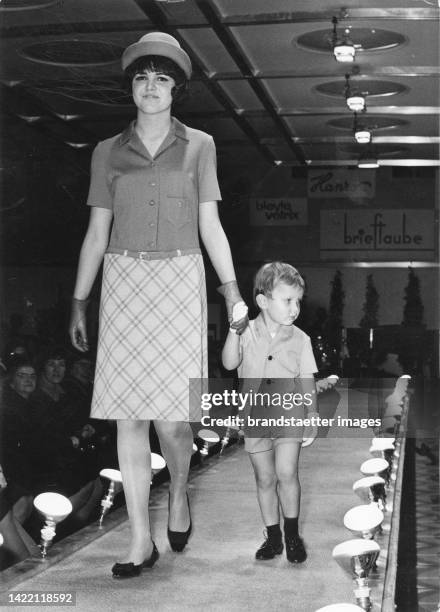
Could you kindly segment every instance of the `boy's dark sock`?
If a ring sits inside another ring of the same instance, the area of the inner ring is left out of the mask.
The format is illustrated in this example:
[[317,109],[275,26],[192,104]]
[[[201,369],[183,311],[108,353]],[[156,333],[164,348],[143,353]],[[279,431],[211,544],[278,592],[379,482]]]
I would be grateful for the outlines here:
[[298,517],[293,518],[289,518],[285,517],[284,522],[284,533],[287,538],[293,538],[298,537]]
[[282,536],[280,526],[279,524],[275,524],[266,527],[268,540],[273,544],[277,545],[281,543],[282,541]]

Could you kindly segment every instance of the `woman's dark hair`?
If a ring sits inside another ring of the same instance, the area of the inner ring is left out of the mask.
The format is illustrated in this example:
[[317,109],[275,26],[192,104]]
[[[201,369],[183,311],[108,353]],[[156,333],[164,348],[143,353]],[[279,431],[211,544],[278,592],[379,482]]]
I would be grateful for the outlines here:
[[33,368],[36,373],[36,367],[33,361],[29,357],[17,355],[10,361],[9,366],[7,372],[7,379],[12,380],[15,375],[20,368],[24,367],[28,367]]
[[175,85],[172,91],[173,102],[181,101],[187,92],[189,87],[189,83],[183,70],[172,60],[166,57],[157,55],[146,55],[138,58],[129,65],[124,72],[124,77],[123,86],[126,91],[131,94],[132,88],[132,82],[135,75],[147,71],[164,74],[174,79]]
[[40,373],[42,372],[47,362],[51,360],[65,360],[67,364],[67,351],[64,347],[60,346],[51,346],[45,348],[38,357],[37,362],[37,368]]

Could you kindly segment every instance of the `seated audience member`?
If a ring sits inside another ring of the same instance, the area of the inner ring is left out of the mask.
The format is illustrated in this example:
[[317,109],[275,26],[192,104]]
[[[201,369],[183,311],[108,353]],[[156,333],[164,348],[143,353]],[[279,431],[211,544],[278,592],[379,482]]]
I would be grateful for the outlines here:
[[90,408],[93,388],[94,365],[92,360],[82,354],[76,354],[69,360],[70,364],[63,382],[63,387],[68,397],[68,403],[73,406],[72,411],[72,419],[76,419],[76,423],[72,422],[78,431],[88,422],[90,414]]
[[37,485],[41,491],[53,490],[67,495],[74,492],[78,487],[75,465],[77,458],[75,450],[80,444],[79,438],[71,433],[71,428],[66,417],[66,395],[62,385],[66,369],[65,355],[61,348],[47,351],[42,360],[37,388],[32,397],[32,420],[34,424],[34,432],[33,445],[35,470],[38,474]]
[[64,389],[64,379],[66,371],[66,354],[61,348],[54,348],[47,351],[41,362],[41,369],[36,392],[32,395],[32,418],[34,426],[33,450],[37,484],[39,492],[54,491],[66,495],[71,500],[73,507],[72,513],[61,531],[66,532],[87,522],[99,506],[99,501],[103,491],[103,486],[99,476],[99,471],[89,469],[85,461],[85,441],[94,435],[94,431],[87,422],[81,427],[74,413],[75,406]]
[[72,419],[76,419],[74,431],[80,440],[80,448],[83,454],[83,472],[92,475],[98,473],[102,468],[107,467],[117,468],[116,437],[116,428],[114,422],[90,418],[91,399],[93,390],[94,368],[94,362],[91,357],[77,352],[69,361],[70,363],[66,377],[63,382],[63,387],[66,392],[68,406],[71,412]]
[[26,359],[17,357],[14,362],[10,361],[10,368],[3,389],[0,413],[0,461],[3,469],[4,477],[8,485],[8,496],[12,506],[14,516],[21,524],[25,521],[32,509],[32,495],[34,482],[33,471],[32,440],[34,433],[30,398],[36,387],[37,374],[33,364]]

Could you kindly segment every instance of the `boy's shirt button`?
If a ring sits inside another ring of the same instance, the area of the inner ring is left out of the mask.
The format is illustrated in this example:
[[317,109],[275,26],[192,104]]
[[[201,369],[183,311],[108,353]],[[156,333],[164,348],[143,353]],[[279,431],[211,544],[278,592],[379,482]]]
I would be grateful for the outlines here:
[[272,360],[273,358],[272,354],[271,356],[270,354],[268,357],[268,360]]

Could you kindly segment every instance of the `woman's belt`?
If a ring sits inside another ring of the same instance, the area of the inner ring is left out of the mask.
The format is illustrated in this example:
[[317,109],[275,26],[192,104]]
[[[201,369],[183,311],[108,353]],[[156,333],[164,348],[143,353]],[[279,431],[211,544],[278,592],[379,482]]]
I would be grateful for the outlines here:
[[113,247],[108,247],[105,254],[118,254],[129,257],[148,261],[178,257],[185,255],[196,254],[201,254],[201,249],[197,247],[178,249],[167,251],[135,251]]

